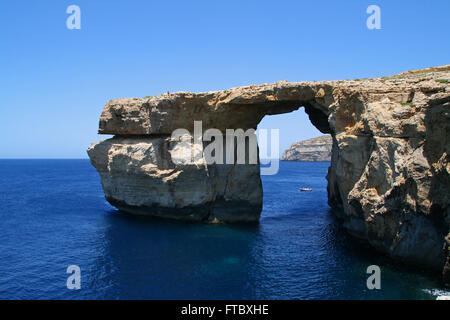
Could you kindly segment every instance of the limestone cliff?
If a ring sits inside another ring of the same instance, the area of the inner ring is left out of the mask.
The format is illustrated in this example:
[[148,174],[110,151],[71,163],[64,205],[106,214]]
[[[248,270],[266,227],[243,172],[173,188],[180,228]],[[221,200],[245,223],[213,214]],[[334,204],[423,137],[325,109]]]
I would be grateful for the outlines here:
[[184,127],[192,132],[194,119],[203,121],[203,130],[214,128],[220,129],[255,128],[265,115],[284,113],[304,107],[312,123],[323,133],[331,134],[333,142],[331,164],[327,175],[329,203],[350,233],[366,240],[377,249],[403,261],[444,271],[444,278],[448,283],[450,276],[450,236],[445,240],[450,224],[450,138],[450,65],[439,67],[412,71],[389,77],[358,80],[262,84],[204,93],[191,93],[183,92],[146,98],[117,99],[107,103],[100,118],[99,133],[113,134],[117,137],[92,145],[88,151],[92,163],[100,173],[105,194],[109,202],[126,212],[195,220],[224,221],[249,221],[258,219],[262,204],[262,192],[258,166],[246,164],[222,165],[207,165],[201,157],[196,163],[174,164],[173,157],[181,148],[169,137],[173,130]]
[[177,153],[183,154],[184,145],[169,136],[117,136],[92,146],[88,151],[91,162],[97,169],[101,176],[103,188],[107,199],[112,205],[125,212],[142,215],[147,215],[184,220],[218,222],[253,221],[258,220],[262,207],[262,188],[259,173],[259,165],[208,165],[202,156],[193,163],[175,164],[173,160]]
[[305,161],[309,162],[320,161],[331,161],[332,143],[332,138],[328,135],[322,136],[306,140],[294,143],[282,154],[281,160],[286,161]]

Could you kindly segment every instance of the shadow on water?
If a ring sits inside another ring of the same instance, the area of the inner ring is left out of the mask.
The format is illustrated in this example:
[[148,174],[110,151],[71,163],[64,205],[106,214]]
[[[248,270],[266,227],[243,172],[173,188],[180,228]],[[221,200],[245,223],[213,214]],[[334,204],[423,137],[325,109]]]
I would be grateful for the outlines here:
[[241,279],[248,278],[247,264],[258,235],[259,225],[218,225],[198,223],[187,223],[127,215],[113,210],[104,215],[105,231],[103,243],[103,250],[93,269],[99,271],[93,279],[93,286],[101,290],[105,282],[110,286],[102,298],[157,298],[161,299],[206,298],[238,298],[242,289]]
[[[441,277],[435,272],[418,267],[411,266],[394,260],[370,246],[367,241],[356,238],[348,234],[339,221],[330,210],[329,218],[334,222],[325,229],[327,242],[330,246],[328,252],[330,255],[330,260],[340,263],[340,267],[332,268],[333,272],[341,272],[341,274],[334,274],[333,277],[342,280],[341,286],[342,290],[338,298],[365,299],[435,299],[435,296],[428,291],[437,288],[443,289],[441,282]],[[366,284],[366,280],[371,275],[366,272],[369,265],[376,265],[380,267],[381,271],[381,290],[368,290]]]
[[[105,230],[102,251],[93,268],[91,290],[99,293],[99,298],[118,299],[187,299],[378,299],[433,298],[420,288],[436,288],[438,281],[424,271],[409,268],[394,263],[386,257],[373,250],[367,243],[356,240],[348,235],[329,210],[318,217],[319,222],[304,228],[298,222],[298,212],[282,219],[275,217],[262,219],[260,224],[244,225],[218,225],[199,223],[188,223],[133,216],[111,210],[104,215]],[[366,268],[374,263],[382,268],[382,290],[368,290],[366,286]]]

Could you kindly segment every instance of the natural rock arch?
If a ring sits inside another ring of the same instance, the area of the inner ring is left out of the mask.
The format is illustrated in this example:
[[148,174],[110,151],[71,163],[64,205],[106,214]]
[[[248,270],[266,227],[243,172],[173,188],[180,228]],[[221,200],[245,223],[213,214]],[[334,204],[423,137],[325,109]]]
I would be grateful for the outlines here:
[[201,161],[187,165],[175,165],[170,159],[170,152],[174,142],[169,136],[175,129],[186,128],[192,132],[194,120],[202,120],[203,128],[232,129],[255,128],[265,115],[287,113],[303,106],[311,121],[321,132],[332,134],[333,146],[331,165],[327,176],[329,204],[340,209],[336,211],[346,229],[355,236],[366,239],[376,248],[402,260],[444,271],[445,282],[450,282],[449,237],[450,211],[449,199],[450,189],[450,133],[450,84],[450,65],[429,69],[413,71],[390,77],[360,80],[290,83],[286,82],[234,88],[229,90],[203,93],[191,93],[183,92],[146,98],[118,99],[107,103],[100,118],[99,133],[116,135],[115,137],[91,146],[88,151],[92,163],[100,173],[104,190],[108,201],[123,211],[182,219],[232,222],[257,220],[261,211],[262,191],[258,165],[208,165]]

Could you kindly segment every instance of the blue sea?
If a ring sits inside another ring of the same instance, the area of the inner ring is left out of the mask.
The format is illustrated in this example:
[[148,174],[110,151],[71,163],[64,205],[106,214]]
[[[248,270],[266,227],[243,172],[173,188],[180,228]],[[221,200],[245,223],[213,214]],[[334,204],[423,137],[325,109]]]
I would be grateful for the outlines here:
[[[329,163],[281,162],[279,174],[272,176],[263,176],[264,206],[260,223],[252,225],[215,225],[195,223],[186,223],[126,215],[119,212],[105,201],[99,176],[88,160],[0,160],[0,299],[434,299],[441,289],[440,276],[393,263],[387,258],[346,234],[334,217],[327,203],[326,174]],[[368,276],[366,270],[369,265],[378,265],[381,269],[381,290],[368,290],[366,284]],[[69,290],[66,286],[68,265],[78,265],[81,271],[81,290]],[[300,192],[299,187],[311,187],[313,192]]]

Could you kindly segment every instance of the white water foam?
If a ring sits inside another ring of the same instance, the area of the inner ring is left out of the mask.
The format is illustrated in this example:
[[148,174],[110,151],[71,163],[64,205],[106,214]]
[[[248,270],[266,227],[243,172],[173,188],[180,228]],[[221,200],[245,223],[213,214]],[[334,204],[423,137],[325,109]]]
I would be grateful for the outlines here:
[[436,297],[436,300],[450,300],[450,291],[439,289],[423,289],[423,291],[427,293]]

